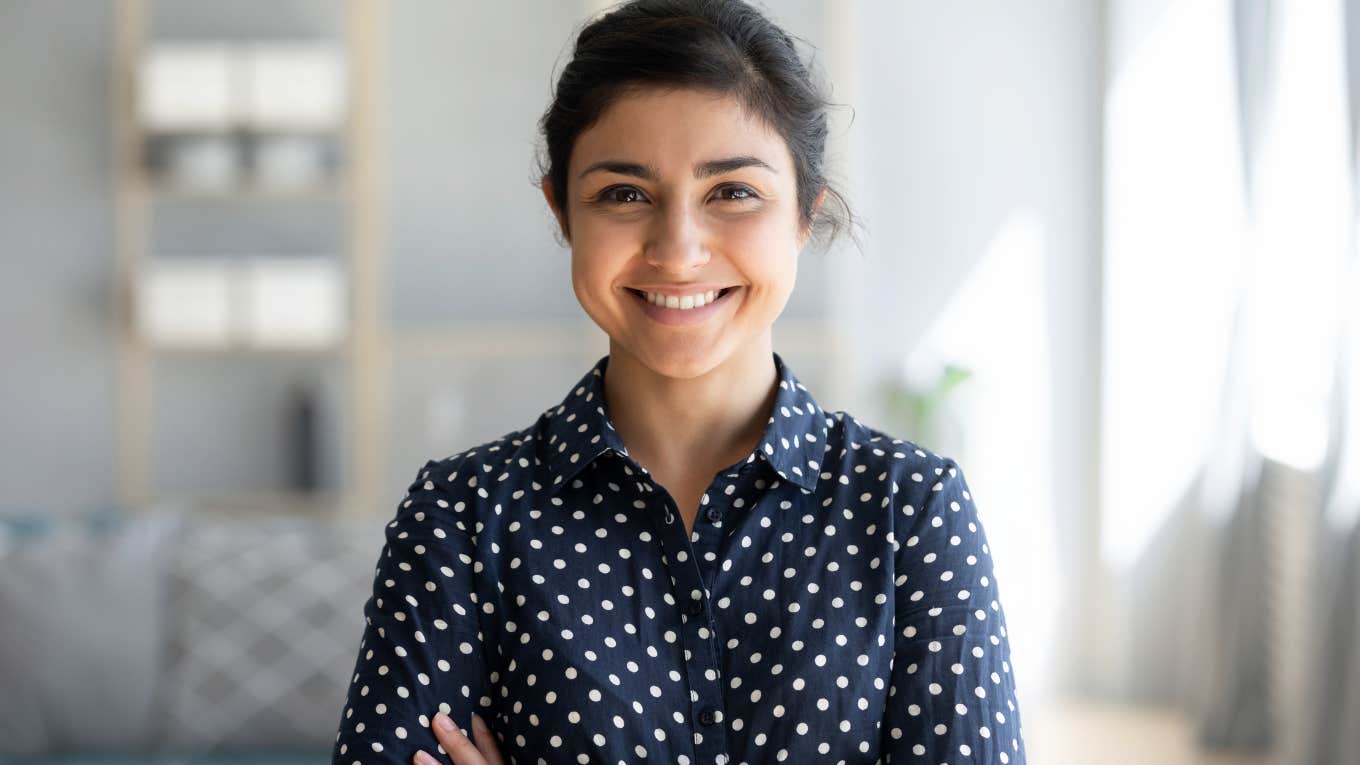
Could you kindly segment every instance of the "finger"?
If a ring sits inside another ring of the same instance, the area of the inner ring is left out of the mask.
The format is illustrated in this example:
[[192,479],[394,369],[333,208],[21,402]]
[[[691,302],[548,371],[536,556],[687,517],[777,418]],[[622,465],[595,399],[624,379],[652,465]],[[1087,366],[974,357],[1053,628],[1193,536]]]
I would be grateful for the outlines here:
[[449,716],[441,712],[435,715],[432,726],[439,742],[452,759],[454,765],[489,765],[472,741],[467,738]]
[[506,765],[500,753],[497,740],[487,724],[480,716],[474,713],[473,726],[474,739],[478,748],[490,765]]
[[441,763],[432,755],[422,750],[417,750],[413,757],[412,761],[414,765],[441,765]]

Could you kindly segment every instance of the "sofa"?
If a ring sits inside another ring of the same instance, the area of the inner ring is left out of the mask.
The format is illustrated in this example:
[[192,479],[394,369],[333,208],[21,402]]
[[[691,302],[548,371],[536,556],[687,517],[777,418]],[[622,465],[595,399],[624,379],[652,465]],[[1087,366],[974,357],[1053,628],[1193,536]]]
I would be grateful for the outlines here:
[[364,625],[363,606],[371,591],[375,566],[382,548],[385,516],[337,517],[229,513],[182,504],[150,507],[133,513],[110,510],[64,519],[35,513],[0,515],[0,765],[183,765],[241,763],[264,765],[318,765],[329,761]]

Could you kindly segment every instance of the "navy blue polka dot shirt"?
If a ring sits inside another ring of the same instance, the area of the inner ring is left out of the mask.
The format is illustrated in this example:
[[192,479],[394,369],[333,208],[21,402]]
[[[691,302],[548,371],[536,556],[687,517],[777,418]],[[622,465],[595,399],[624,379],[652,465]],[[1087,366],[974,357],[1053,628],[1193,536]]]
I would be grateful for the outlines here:
[[629,454],[610,421],[603,394],[606,355],[530,427],[422,466],[386,528],[356,661],[331,758],[335,765],[409,764],[418,748],[451,763],[430,725],[441,710],[471,737],[473,711],[488,722],[508,763],[991,763],[1023,765],[1026,760],[1006,623],[985,532],[963,473],[955,461],[867,426],[844,412],[825,413],[776,352],[779,387],[763,439],[749,455],[714,475],[689,533],[671,496]]

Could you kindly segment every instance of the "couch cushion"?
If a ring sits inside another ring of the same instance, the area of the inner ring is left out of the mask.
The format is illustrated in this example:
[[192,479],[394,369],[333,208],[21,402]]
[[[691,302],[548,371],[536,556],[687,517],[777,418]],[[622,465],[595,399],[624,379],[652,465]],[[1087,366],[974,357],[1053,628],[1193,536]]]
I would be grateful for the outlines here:
[[179,518],[174,512],[150,512],[129,517],[115,528],[72,522],[46,522],[39,533],[15,534],[18,524],[9,524],[8,542],[0,550],[0,689],[0,757],[31,757],[55,752],[132,751],[143,749],[151,738],[154,697],[161,663],[160,644],[164,546]]
[[276,517],[198,517],[183,525],[175,543],[168,582],[167,667],[160,703],[162,724],[156,738],[156,751],[196,754],[283,749],[327,751],[333,741],[363,629],[363,605],[371,590],[376,563],[384,541],[382,517],[338,518]]

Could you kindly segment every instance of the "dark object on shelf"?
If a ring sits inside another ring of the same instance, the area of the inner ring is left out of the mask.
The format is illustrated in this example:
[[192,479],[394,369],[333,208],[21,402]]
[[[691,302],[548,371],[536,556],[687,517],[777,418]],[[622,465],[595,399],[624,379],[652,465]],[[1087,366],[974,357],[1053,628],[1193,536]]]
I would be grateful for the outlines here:
[[318,396],[314,387],[304,381],[293,385],[290,396],[287,421],[288,433],[288,453],[291,457],[288,484],[289,488],[302,491],[312,491],[318,489]]

